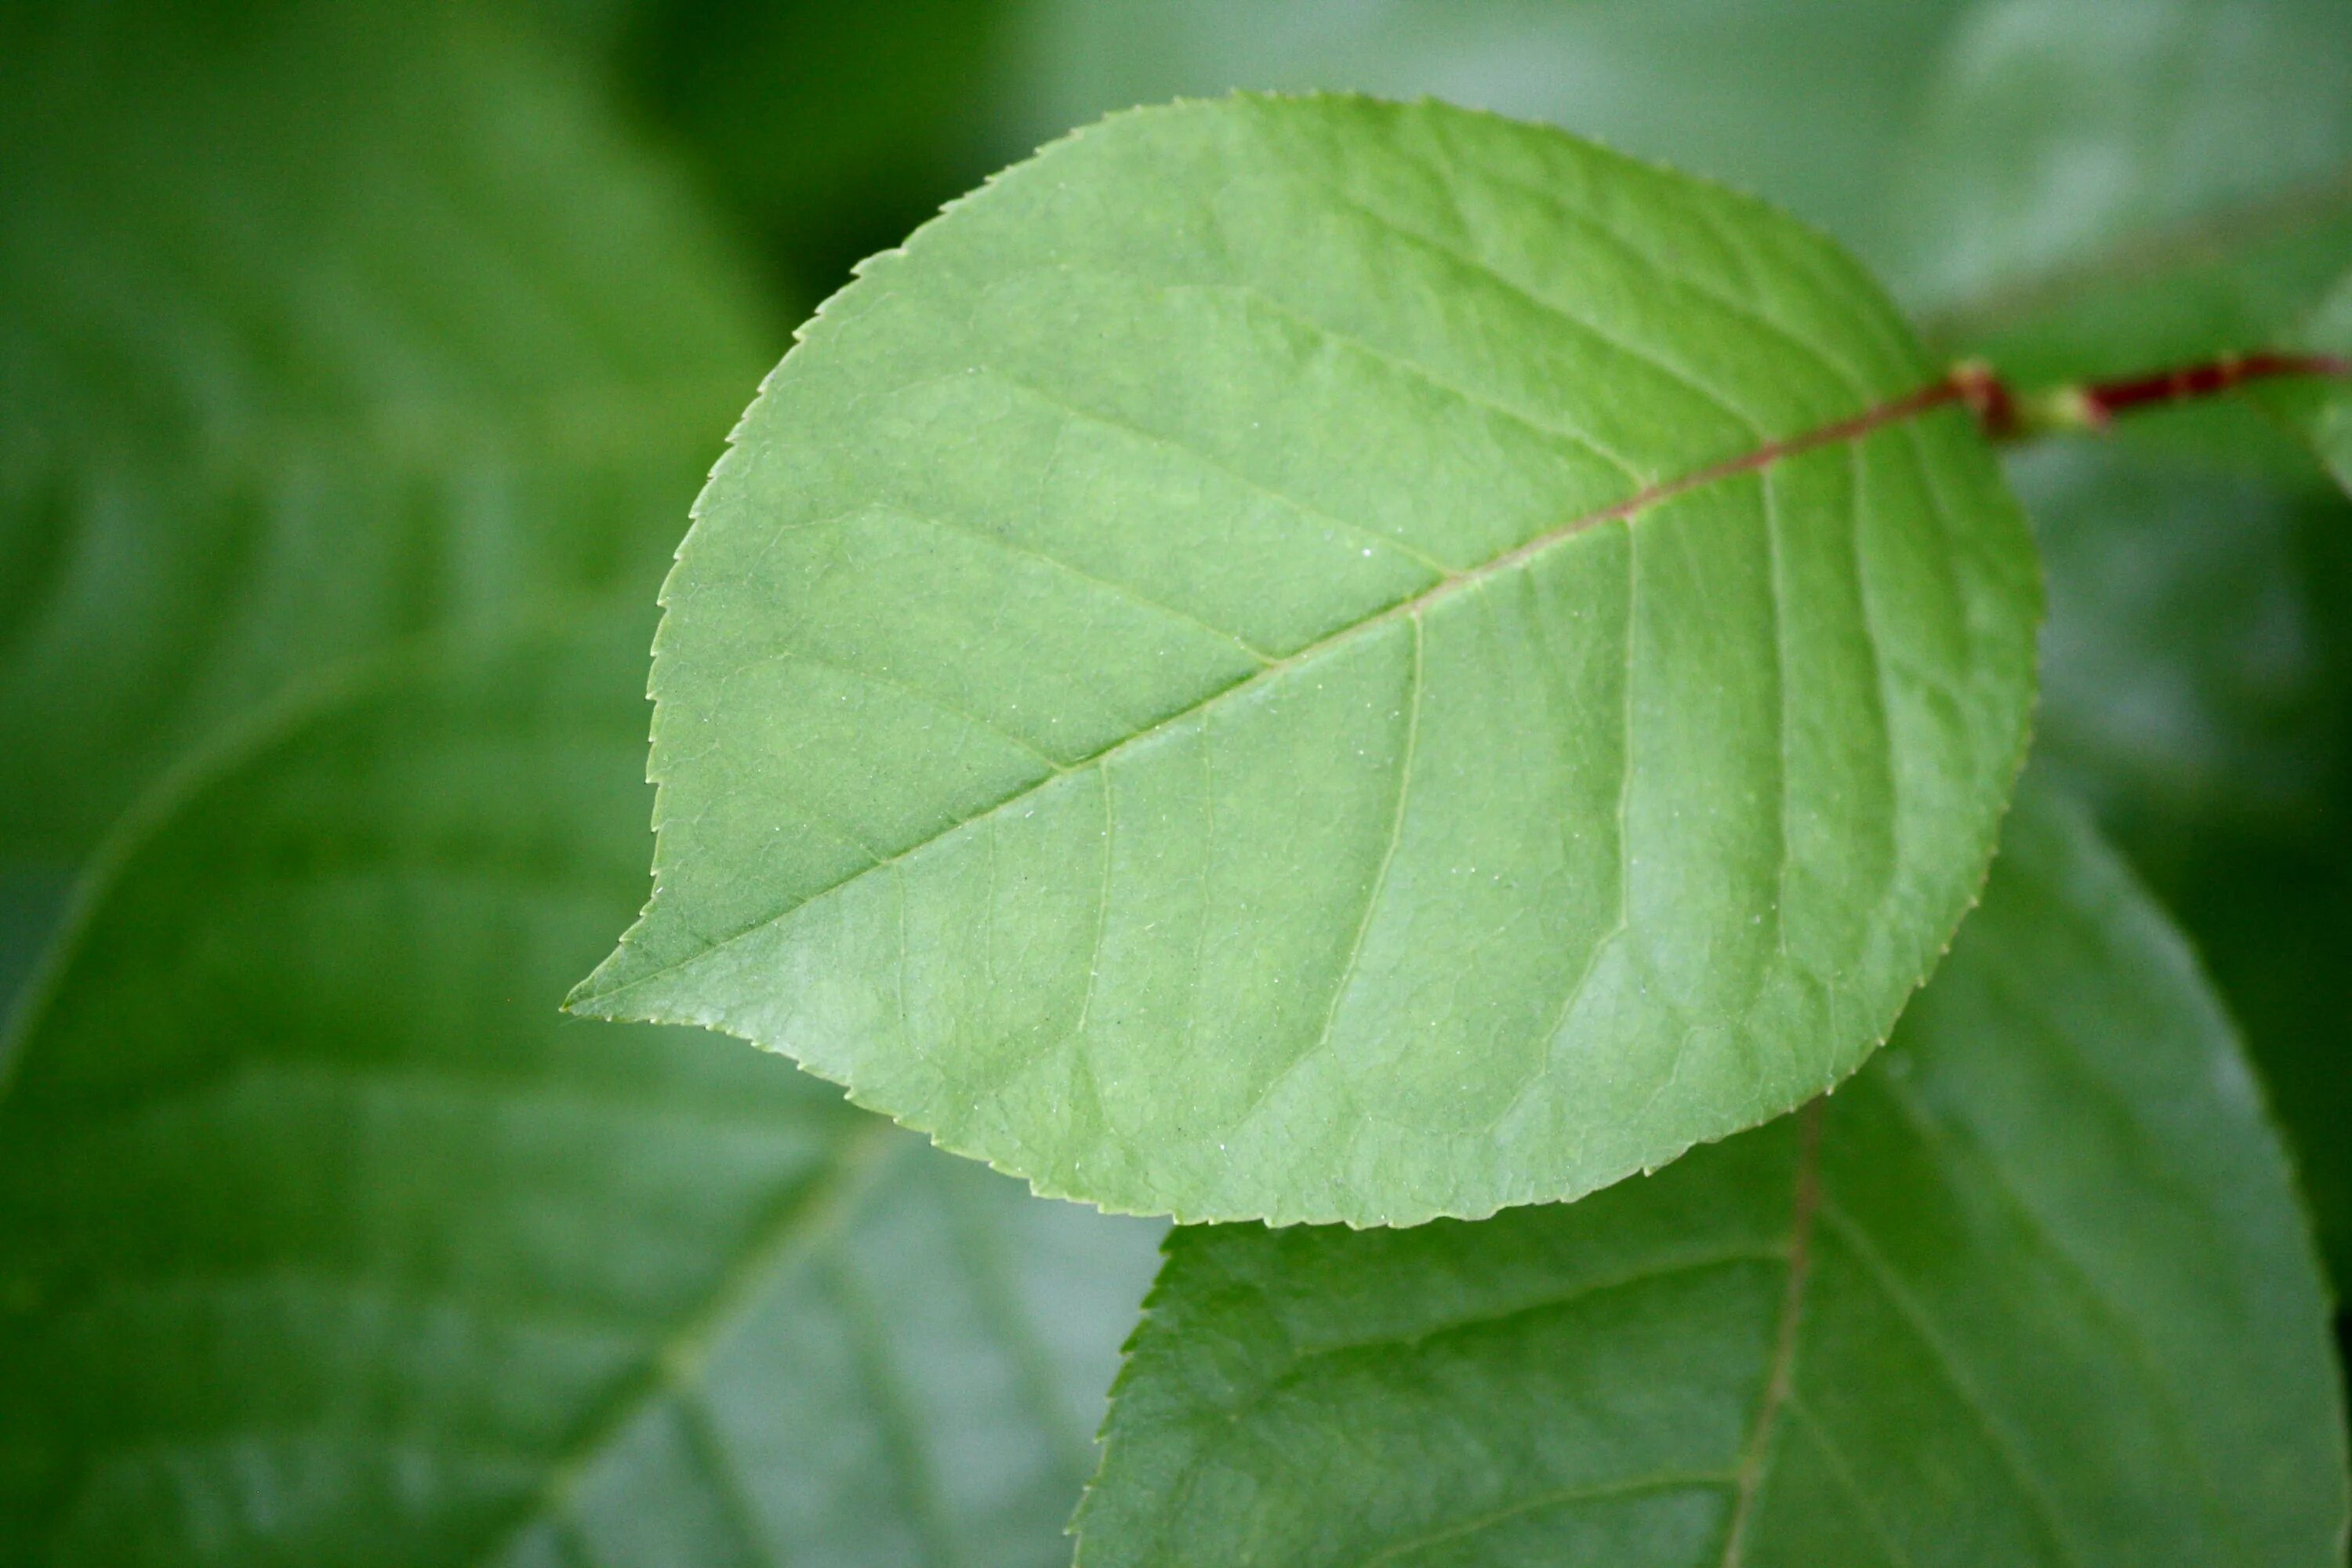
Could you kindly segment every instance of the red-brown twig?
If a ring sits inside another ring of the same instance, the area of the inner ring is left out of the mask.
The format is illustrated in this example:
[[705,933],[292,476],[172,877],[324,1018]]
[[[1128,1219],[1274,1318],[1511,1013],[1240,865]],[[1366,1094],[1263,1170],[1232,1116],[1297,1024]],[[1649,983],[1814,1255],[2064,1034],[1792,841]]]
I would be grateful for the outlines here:
[[2218,355],[2213,359],[2129,376],[2064,384],[2023,396],[2014,393],[1990,367],[1976,361],[1955,367],[1948,381],[1974,414],[1988,437],[1997,441],[2013,440],[2058,430],[2105,431],[2119,415],[2217,396],[2252,382],[2285,377],[2352,378],[2352,360],[2332,354],[2273,351]]

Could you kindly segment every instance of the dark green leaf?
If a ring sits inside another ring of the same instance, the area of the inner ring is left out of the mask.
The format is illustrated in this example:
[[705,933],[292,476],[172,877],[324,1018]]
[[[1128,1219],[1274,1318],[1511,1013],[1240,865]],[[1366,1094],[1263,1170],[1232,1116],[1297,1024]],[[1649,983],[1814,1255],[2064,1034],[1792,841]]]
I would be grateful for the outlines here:
[[2051,588],[2037,732],[2044,755],[2072,779],[2137,855],[2166,853],[2155,837],[2310,813],[2336,758],[2326,735],[2343,689],[2330,661],[2328,624],[2338,609],[2309,549],[2313,537],[2352,527],[2340,497],[2291,493],[2263,480],[2097,441],[2058,441],[2015,453],[2004,468],[2033,522]]
[[1580,1194],[1795,1106],[1860,1063],[1939,952],[1978,883],[2022,744],[2039,593],[2027,540],[1980,438],[1865,278],[1823,241],[1758,205],[1535,127],[1446,108],[1327,99],[1237,99],[1118,117],[1013,171],[866,270],[773,375],[698,506],[656,649],[658,848],[653,904],[573,1005],[601,1016],[710,1024],[788,1052],[868,1103],[1058,1194],[1179,1216],[1408,1222]]
[[2297,1171],[2341,1302],[2352,1289],[2352,1011],[2345,1006],[2344,963],[2352,947],[2352,790],[2339,775],[2321,827],[2231,834],[2202,833],[2191,844],[2189,862],[2175,871],[2177,906],[2241,1021],[2296,1156]]
[[[2352,494],[2352,375],[2310,378],[2297,383],[2275,382],[2263,388],[2263,401],[2308,442],[2337,483]],[[2352,365],[2352,272],[2347,272],[2294,335],[2298,345],[2337,357]],[[2352,236],[2339,248],[2339,255],[2352,255]]]
[[[2301,493],[2108,443],[2074,442],[2018,453],[2005,465],[2035,524],[2050,578],[2051,615],[2043,640],[2043,705],[2036,725],[2045,757],[2080,785],[2210,958],[2296,1150],[2300,1176],[2340,1286],[2352,1277],[2352,1143],[2342,1133],[2352,1110],[2352,1016],[2342,1005],[2341,955],[2352,948],[2352,506],[2333,491]],[[2281,386],[2263,398],[2284,408],[2320,391]]]
[[318,695],[302,716],[252,731],[114,848],[12,1052],[0,1108],[0,1563],[122,1565],[171,1563],[734,1564],[851,1559],[1045,1565],[1058,1560],[1114,1352],[1150,1266],[1155,1228],[1047,1204],[857,1111],[784,1063],[685,1032],[567,1025],[554,1004],[639,883],[642,628],[626,621],[595,636],[501,649],[471,645]]
[[0,865],[0,1029],[4,1029],[20,988],[34,971],[62,913],[71,878],[57,867],[30,863]]
[[2000,0],[1978,6],[1953,42],[1906,159],[1899,214],[1907,239],[1893,269],[1940,342],[1993,357],[2011,376],[2032,383],[2116,374],[2263,344],[2294,325],[2352,250],[2352,26],[2339,0],[2161,0],[2124,7],[2053,0]]
[[1102,1472],[1078,1520],[1084,1568],[1169,1564],[2326,1564],[2340,1562],[2347,1519],[2345,1450],[2322,1292],[2285,1163],[2234,1041],[2180,941],[2084,826],[2045,797],[2029,795],[2011,824],[1984,904],[1884,1056],[1835,1098],[1580,1204],[1392,1233],[1219,1226],[1179,1232],[1116,1391]]
[[832,288],[856,259],[898,238],[1002,160],[990,157],[989,123],[1021,5],[1014,0],[895,0],[884,24],[868,8],[799,0],[628,0],[635,12],[618,65],[635,94],[708,166],[711,194],[735,210],[801,280]]
[[671,182],[615,137],[573,82],[474,10],[402,0],[345,5],[27,5],[0,18],[0,857],[76,858],[173,757],[327,665],[435,626],[490,621],[617,588],[649,592],[696,483],[771,341],[742,300],[738,276]]

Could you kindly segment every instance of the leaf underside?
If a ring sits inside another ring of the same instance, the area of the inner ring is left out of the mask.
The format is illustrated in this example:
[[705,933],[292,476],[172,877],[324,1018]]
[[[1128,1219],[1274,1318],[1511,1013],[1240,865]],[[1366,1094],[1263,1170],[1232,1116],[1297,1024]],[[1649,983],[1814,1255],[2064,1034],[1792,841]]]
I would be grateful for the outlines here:
[[2228,1026],[2176,934],[2072,814],[2029,790],[1980,909],[1884,1055],[1833,1098],[1584,1203],[1394,1233],[1213,1227],[1177,1233],[1115,1393],[1102,1469],[1078,1520],[1084,1568],[1142,1564],[2312,1564],[2339,1562],[2347,1514],[2341,1413],[2322,1290],[2284,1159]]
[[1756,204],[1539,129],[1436,105],[1244,98],[1118,116],[1014,169],[863,270],[772,376],[704,495],[669,586],[656,659],[656,890],[643,920],[572,1001],[579,1012],[709,1025],[787,1052],[868,1103],[1056,1194],[1178,1217],[1406,1223],[1578,1194],[1793,1107],[1860,1064],[1941,950],[1979,880],[2027,726],[2038,589],[2025,533],[1980,441],[1874,286],[1823,241]]
[[683,1031],[567,1025],[554,1003],[631,901],[641,875],[641,629],[622,621],[598,632],[415,663],[254,745],[180,798],[123,857],[14,1050],[0,1123],[0,1565],[217,1563],[644,1566],[866,1561],[1067,1562],[1062,1529],[1083,1479],[1116,1352],[1153,1263],[1157,1227],[1048,1203],[855,1109],[787,1064]]

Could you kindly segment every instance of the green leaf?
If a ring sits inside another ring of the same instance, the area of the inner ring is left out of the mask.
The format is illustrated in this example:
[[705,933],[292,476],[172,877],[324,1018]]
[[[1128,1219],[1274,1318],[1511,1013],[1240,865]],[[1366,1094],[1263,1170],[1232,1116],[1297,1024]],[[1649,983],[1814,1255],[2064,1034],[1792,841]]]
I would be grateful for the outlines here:
[[1356,90],[1402,100],[1427,95],[1560,127],[1751,190],[1828,228],[1874,263],[1883,261],[1886,195],[1898,182],[1907,131],[1966,0],[1857,4],[1853,0],[1642,0],[1638,3],[1560,5],[1542,0],[1041,0],[1030,33],[1014,116],[1019,147],[1129,105],[1245,89]]
[[[2341,1304],[2352,1292],[2352,1142],[2343,1132],[2352,1121],[2352,1017],[2344,1006],[2343,961],[2352,950],[2352,782],[2339,773],[2318,824],[2273,822],[2237,835],[2204,833],[2190,841],[2190,863],[2178,871],[2174,907],[2197,940],[2245,1034],[2295,1156],[2297,1174]],[[2347,739],[2341,725],[2329,738],[2341,748]]]
[[19,989],[34,970],[63,911],[70,879],[48,866],[0,864],[0,1027],[4,1027]]
[[236,9],[148,3],[11,6],[0,25],[0,858],[79,858],[148,780],[195,743],[330,665],[439,626],[488,623],[614,591],[649,592],[675,541],[677,520],[771,342],[726,257],[669,177],[614,135],[580,85],[475,9],[405,1]]
[[2000,0],[1977,7],[1957,35],[1921,111],[1895,211],[1906,237],[1893,269],[1937,341],[1993,358],[2013,378],[2035,383],[2113,374],[2265,343],[2299,319],[2352,249],[2352,36],[2338,0],[2157,0],[2126,8],[2054,0]]
[[2070,777],[2141,864],[2179,848],[2154,839],[2306,816],[2316,806],[2334,757],[2325,736],[2344,697],[2326,629],[2338,613],[2326,575],[2310,557],[2314,542],[2352,526],[2340,497],[2291,492],[2273,483],[2104,441],[2053,441],[2011,453],[2003,468],[2033,524],[2050,587],[2037,737],[2038,753]]
[[1156,1227],[1033,1201],[1015,1184],[929,1150],[782,1063],[685,1032],[567,1025],[554,1005],[641,879],[641,626],[625,620],[592,636],[452,650],[317,692],[301,716],[252,730],[116,842],[18,1038],[0,1105],[0,1563],[693,1564],[929,1560],[1039,1566],[1058,1561],[1116,1351],[1152,1263]]
[[707,186],[766,239],[766,251],[789,259],[798,276],[832,288],[856,258],[894,240],[1002,160],[988,156],[988,119],[1021,5],[1013,0],[897,0],[884,26],[861,7],[746,0],[633,0],[636,13],[617,61],[638,97],[708,169]]
[[1013,170],[866,269],[774,374],[705,493],[670,584],[656,658],[656,889],[646,916],[571,1004],[586,1014],[709,1024],[787,1052],[867,1103],[1057,1194],[1183,1217],[1403,1223],[1578,1194],[1795,1106],[1859,1065],[1938,953],[1977,887],[2024,739],[2039,592],[2028,541],[1979,436],[1864,277],[1823,242],[1759,205],[1541,129],[1441,106],[1238,98],[1114,118]]
[[[2076,783],[2206,955],[2276,1106],[2339,1291],[2352,1278],[2352,1020],[2342,1005],[2340,955],[2352,950],[2352,506],[2332,489],[2308,493],[2107,442],[2063,442],[2014,452],[2004,467],[2035,526],[2051,588],[2036,741],[2045,763]],[[2256,389],[2256,399],[2294,422],[2327,396],[2323,384],[2277,382]]]
[[[2262,392],[2265,405],[2294,428],[2308,443],[2340,487],[2352,494],[2352,378],[2336,377],[2270,384]],[[2352,360],[2352,272],[2347,272],[2317,306],[2296,336],[2302,347]],[[2340,254],[2352,254],[2352,237],[2347,237]]]
[[1835,1098],[1584,1203],[1396,1233],[1213,1227],[1178,1232],[1116,1389],[1101,1471],[1077,1521],[1085,1568],[1147,1563],[1641,1564],[2326,1564],[2339,1562],[2347,1522],[2345,1449],[2323,1298],[2285,1163],[2226,1023],[2175,932],[2074,816],[2031,791],[2012,821],[1984,904],[1884,1056]]

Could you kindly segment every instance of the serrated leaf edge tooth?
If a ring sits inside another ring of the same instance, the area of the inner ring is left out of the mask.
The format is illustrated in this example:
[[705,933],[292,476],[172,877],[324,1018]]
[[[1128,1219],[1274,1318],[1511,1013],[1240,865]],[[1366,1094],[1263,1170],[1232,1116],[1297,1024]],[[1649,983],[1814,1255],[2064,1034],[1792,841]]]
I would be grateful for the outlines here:
[[[635,945],[634,940],[664,896],[659,835],[667,818],[667,781],[658,774],[649,753],[646,778],[656,789],[652,826],[656,837],[652,889],[637,920],[616,943],[614,950],[568,994],[562,1006],[566,1013],[605,1019],[700,1026],[775,1052],[842,1088],[851,1102],[900,1122],[951,1153],[979,1160],[993,1171],[1020,1179],[1038,1196],[1079,1203],[1106,1214],[1167,1217],[1180,1225],[1258,1221],[1270,1225],[1344,1224],[1354,1229],[1407,1226],[1443,1217],[1475,1221],[1528,1202],[1572,1202],[1636,1173],[1632,1172],[1569,1192],[1538,1198],[1499,1201],[1480,1210],[1437,1208],[1363,1220],[1334,1212],[1189,1214],[1171,1206],[1131,1207],[1078,1195],[1052,1182],[1013,1169],[993,1157],[954,1148],[943,1142],[935,1128],[870,1104],[856,1084],[814,1068],[785,1047],[762,1042],[719,1021],[706,1008],[680,1015],[604,1005],[682,965],[675,963],[616,986],[606,979]],[[1857,439],[1884,426],[1924,416],[1959,397],[1960,378],[1957,373],[1833,421],[1636,489],[1633,494],[1545,533],[1381,613],[1374,619],[1406,611],[1468,579],[1480,578],[1600,522],[1621,517],[1629,519],[1676,497],[1740,473],[1755,471],[1816,447]],[[814,341],[871,269],[885,268],[909,252],[928,231],[1004,180],[1020,174],[1057,146],[1080,142],[1124,121],[1181,113],[1219,103],[1305,101],[1415,107],[1441,102],[1426,95],[1408,100],[1335,91],[1276,92],[1239,90],[1210,98],[1179,98],[1170,102],[1119,110],[1045,142],[1034,154],[989,174],[979,185],[948,201],[899,245],[866,257],[852,267],[852,281],[825,298],[793,333],[793,346],[762,379],[753,401],[730,435],[726,449],[711,468],[714,479],[728,467],[751,418],[803,343]],[[1817,1092],[1828,1093],[1883,1049],[1900,1016],[1949,952],[1960,926],[1982,900],[2002,831],[2031,746],[2039,699],[2038,670],[2028,689],[2026,712],[1976,881],[1934,954],[1907,987],[1885,1029],[1841,1072],[1834,1071]],[[1588,137],[1579,139],[1635,167],[1669,172],[1681,180],[1711,189],[1790,222],[1821,243],[1825,256],[1868,278],[1837,244],[1814,228],[1734,186],[1685,173],[1661,162],[1632,156]],[[646,691],[657,707],[652,728],[656,742],[660,735],[659,687],[672,590],[679,567],[675,563],[657,597],[666,613],[655,637]],[[1703,1143],[1713,1142],[1801,1110],[1808,1099],[1744,1127],[1685,1142],[1642,1168],[1641,1174],[1663,1166]],[[708,486],[689,509],[690,524],[673,559],[680,563],[696,538]],[[2039,552],[2028,552],[2037,615],[2046,611],[2047,595]],[[1512,127],[1527,123],[1490,110],[1454,110]],[[739,934],[749,934],[794,912],[789,910]],[[1293,659],[1316,653],[1320,642],[1292,655]],[[1341,637],[1373,623],[1369,620],[1341,630]],[[896,860],[923,847],[918,844],[890,858]],[[803,908],[827,889],[793,907]]]

